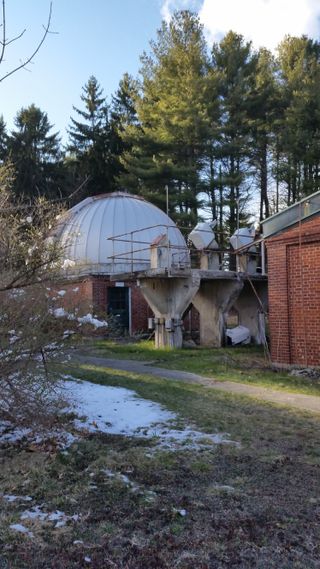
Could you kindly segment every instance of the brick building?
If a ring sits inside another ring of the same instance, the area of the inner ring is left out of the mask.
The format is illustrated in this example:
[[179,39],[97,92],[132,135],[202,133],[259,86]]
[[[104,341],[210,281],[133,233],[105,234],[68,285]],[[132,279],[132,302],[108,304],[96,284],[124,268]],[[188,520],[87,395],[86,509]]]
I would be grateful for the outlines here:
[[320,191],[262,222],[263,233],[267,249],[268,265],[269,325],[272,361],[279,366],[297,365],[305,367],[314,366],[320,366]]
[[[150,244],[162,234],[166,234],[170,242],[173,254],[177,257],[186,250],[186,243],[181,233],[172,220],[160,209],[140,197],[121,192],[87,198],[69,210],[59,221],[55,233],[61,244],[63,251],[63,273],[59,288],[53,293],[65,309],[85,314],[89,312],[99,316],[112,316],[122,331],[131,334],[148,329],[148,318],[153,314],[140,291],[134,273],[150,268]],[[116,276],[124,273],[128,276],[132,273],[132,280],[122,280]]]

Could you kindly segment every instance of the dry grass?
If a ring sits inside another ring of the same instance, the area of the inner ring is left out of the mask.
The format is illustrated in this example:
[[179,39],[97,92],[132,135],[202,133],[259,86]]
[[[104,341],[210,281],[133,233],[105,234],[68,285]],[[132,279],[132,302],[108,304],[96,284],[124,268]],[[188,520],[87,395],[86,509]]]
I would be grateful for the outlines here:
[[[315,569],[319,567],[319,514],[320,510],[319,485],[319,420],[311,415],[276,409],[244,398],[210,391],[195,385],[173,384],[157,378],[127,374],[108,375],[93,368],[80,368],[72,373],[103,383],[133,388],[141,395],[165,404],[204,431],[211,432],[224,430],[241,443],[240,447],[219,445],[210,450],[169,452],[158,449],[146,440],[130,439],[119,436],[93,435],[71,447],[67,453],[38,452],[26,447],[0,449],[0,485],[2,493],[33,496],[32,504],[42,505],[45,511],[63,510],[68,515],[80,514],[79,522],[70,521],[63,528],[54,528],[52,522],[24,522],[34,534],[32,538],[10,531],[9,524],[19,522],[20,513],[31,504],[2,502],[0,521],[0,569],[72,569],[86,567],[101,569],[209,569],[240,568]],[[111,478],[104,473],[105,468],[124,475],[138,485],[136,490],[117,477]]]

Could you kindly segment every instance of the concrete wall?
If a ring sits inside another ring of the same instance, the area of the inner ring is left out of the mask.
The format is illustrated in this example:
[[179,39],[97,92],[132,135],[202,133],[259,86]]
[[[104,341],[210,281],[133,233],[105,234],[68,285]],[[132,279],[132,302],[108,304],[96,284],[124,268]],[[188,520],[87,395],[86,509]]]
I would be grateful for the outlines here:
[[266,242],[268,257],[269,301],[269,328],[271,340],[271,356],[274,363],[282,365],[320,366],[320,215],[311,219],[274,237],[269,238]]

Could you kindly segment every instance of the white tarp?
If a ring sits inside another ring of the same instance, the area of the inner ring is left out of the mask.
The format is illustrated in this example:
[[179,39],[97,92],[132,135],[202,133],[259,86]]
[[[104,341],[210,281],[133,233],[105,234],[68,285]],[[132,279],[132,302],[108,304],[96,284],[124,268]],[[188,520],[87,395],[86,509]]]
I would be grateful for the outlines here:
[[226,335],[230,340],[232,345],[241,344],[246,344],[250,343],[251,339],[251,337],[249,329],[243,326],[239,325],[238,327],[232,328],[226,330]]

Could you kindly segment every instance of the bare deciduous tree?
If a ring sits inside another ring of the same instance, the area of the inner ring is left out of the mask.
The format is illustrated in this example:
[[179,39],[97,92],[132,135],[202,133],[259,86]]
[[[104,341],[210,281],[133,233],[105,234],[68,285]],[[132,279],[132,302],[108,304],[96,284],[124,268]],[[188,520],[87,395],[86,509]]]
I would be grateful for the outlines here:
[[[23,58],[17,65],[13,65],[11,69],[0,76],[0,83],[18,71],[27,67],[32,61],[42,46],[48,34],[53,32],[50,30],[52,14],[52,1],[50,4],[48,18],[46,25],[43,26],[43,32],[41,37],[31,54]],[[0,26],[2,29],[2,37],[0,41],[0,65],[4,63],[6,50],[10,44],[19,40],[25,33],[27,29],[23,29],[17,36],[10,39],[7,35],[6,6],[5,0],[2,0],[1,5],[1,22]]]
[[50,239],[51,226],[57,223],[57,217],[61,212],[61,206],[39,199],[34,203],[27,206],[22,204],[17,205],[12,201],[11,187],[14,175],[12,165],[2,165],[0,169],[0,356],[0,418],[20,422],[47,417],[53,403],[52,390],[54,383],[48,373],[47,362],[57,346],[64,339],[63,322],[57,322],[52,315],[52,301],[48,284],[58,278],[60,269],[61,249],[58,242]]

